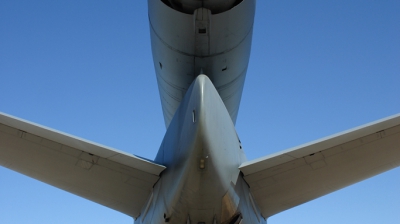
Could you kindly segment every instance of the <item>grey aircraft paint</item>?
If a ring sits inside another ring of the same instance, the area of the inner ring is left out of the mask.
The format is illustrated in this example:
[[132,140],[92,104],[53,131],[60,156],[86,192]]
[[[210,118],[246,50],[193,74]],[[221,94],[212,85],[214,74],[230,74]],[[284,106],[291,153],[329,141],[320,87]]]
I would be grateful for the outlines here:
[[178,1],[164,2],[156,0],[148,0],[153,59],[167,131],[155,161],[167,167],[159,181],[155,186],[147,206],[141,211],[142,215],[134,223],[162,223],[167,221],[173,223],[258,223],[266,220],[260,219],[261,214],[255,204],[251,204],[249,189],[242,177],[238,168],[246,159],[234,127],[239,108],[240,101],[250,54],[255,7],[255,0],[231,1],[222,8],[217,1],[201,5],[200,1],[181,1],[182,7],[178,7]]
[[243,179],[238,168],[246,159],[232,121],[218,93],[209,78],[204,75],[199,75],[188,90],[173,119],[168,129],[156,158],[155,162],[162,164],[168,168],[163,172],[162,176],[155,186],[150,199],[149,206],[144,207],[135,223],[162,223],[166,222],[175,223],[239,223],[259,223],[261,214],[258,209],[252,206],[248,186]]
[[0,165],[24,174],[133,217],[136,223],[237,224],[265,223],[268,217],[396,167],[400,166],[400,114],[396,115],[316,141],[251,161],[247,161],[234,125],[237,117],[250,53],[255,6],[255,0],[219,0],[209,1],[187,0],[148,0],[151,39],[154,64],[165,123],[167,130],[156,158],[152,161],[94,143],[4,114],[0,112]]
[[204,8],[197,9],[191,14],[180,12],[169,7],[160,0],[148,0],[152,51],[154,64],[166,126],[167,128],[175,112],[189,87],[198,74],[202,73],[208,76],[218,91],[234,123],[238,113],[240,101],[250,54],[255,8],[255,0],[248,0],[242,1],[229,10],[216,14],[212,14],[211,10]]

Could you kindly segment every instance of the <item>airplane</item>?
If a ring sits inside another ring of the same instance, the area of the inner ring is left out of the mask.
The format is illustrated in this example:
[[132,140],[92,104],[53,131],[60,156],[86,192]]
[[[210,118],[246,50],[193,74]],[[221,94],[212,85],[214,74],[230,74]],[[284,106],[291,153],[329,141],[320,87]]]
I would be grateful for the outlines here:
[[[247,143],[244,146],[245,151],[247,152],[247,151],[249,147],[247,142],[249,141],[243,141],[243,137],[241,137],[242,141],[242,142]],[[240,131],[239,127],[237,127],[239,136],[243,136],[242,135]],[[250,76],[249,74],[246,81],[246,83],[249,78]],[[242,98],[242,104],[245,102],[244,98],[243,100]],[[242,111],[244,109],[243,104],[241,108]],[[259,156],[266,155],[266,153],[265,153]],[[393,180],[389,183],[393,183],[394,180]],[[275,128],[272,130],[276,130],[276,126]],[[266,124],[264,128],[268,125]],[[350,125],[349,127],[345,127],[347,128],[351,127]],[[309,125],[306,127],[309,128]],[[264,144],[262,145],[266,145],[268,144]],[[138,154],[140,153],[136,153],[134,154]],[[260,114],[261,116],[263,115],[261,114]],[[237,120],[240,121],[240,120],[241,119]],[[251,130],[250,127],[249,130]],[[245,91],[246,93],[246,88]],[[395,101],[390,101],[393,102]],[[322,137],[324,136],[319,136]],[[256,144],[255,147],[257,146]],[[394,184],[395,183],[397,182],[394,182]],[[286,119],[288,119],[287,117]],[[343,130],[342,128],[341,130]],[[283,138],[282,136],[281,138]],[[310,140],[312,140],[311,138]],[[142,155],[141,153],[140,155]],[[285,211],[284,213],[286,213]],[[259,5],[259,2],[258,3]],[[239,116],[240,118],[240,115]],[[259,148],[259,145],[258,146]]]

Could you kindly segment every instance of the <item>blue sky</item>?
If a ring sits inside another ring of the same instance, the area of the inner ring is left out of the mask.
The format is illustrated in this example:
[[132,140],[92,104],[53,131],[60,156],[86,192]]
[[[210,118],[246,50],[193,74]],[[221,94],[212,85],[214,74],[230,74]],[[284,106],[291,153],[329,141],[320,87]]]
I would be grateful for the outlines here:
[[[165,131],[151,54],[146,1],[0,1],[0,111],[77,136],[147,158],[154,158]],[[269,1],[259,0],[257,4],[251,57],[236,128],[248,158],[253,159],[295,146],[400,112],[400,1],[394,1]],[[133,223],[132,218],[24,176],[0,167],[0,223]],[[400,223],[400,167],[393,170],[269,218],[269,224],[292,223]]]

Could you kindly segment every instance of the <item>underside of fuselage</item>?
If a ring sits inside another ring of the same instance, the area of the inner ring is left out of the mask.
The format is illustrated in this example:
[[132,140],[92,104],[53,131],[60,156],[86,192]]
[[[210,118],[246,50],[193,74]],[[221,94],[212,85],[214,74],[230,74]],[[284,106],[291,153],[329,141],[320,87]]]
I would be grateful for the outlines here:
[[149,0],[149,15],[153,57],[167,132],[162,143],[155,162],[168,167],[162,174],[156,185],[147,205],[136,222],[141,223],[238,223],[257,223],[261,221],[260,213],[251,198],[248,186],[244,181],[238,168],[246,159],[234,126],[238,112],[243,87],[250,53],[255,4],[254,0],[232,1]]
[[224,223],[258,223],[264,220],[254,203],[248,187],[240,173],[238,168],[246,159],[239,139],[236,133],[234,125],[224,104],[213,84],[206,75],[199,75],[191,85],[169,126],[155,161],[169,168],[162,173],[160,180],[155,185],[149,200],[136,221],[138,223]]
[[234,123],[237,117],[250,54],[255,8],[255,0],[245,0],[230,6],[223,12],[215,14],[210,9],[202,7],[198,8],[191,13],[184,13],[159,0],[148,0],[152,52],[162,108],[166,127],[168,127],[188,88],[199,74],[206,74],[217,90]]
[[148,0],[151,43],[155,69],[165,124],[167,131],[154,161],[101,145],[26,121],[0,112],[0,165],[133,217],[136,224],[182,223],[191,224],[251,224],[266,223],[266,218],[396,167],[400,167],[400,114],[395,115],[315,141],[259,158],[247,162],[235,127],[250,54],[256,0]]

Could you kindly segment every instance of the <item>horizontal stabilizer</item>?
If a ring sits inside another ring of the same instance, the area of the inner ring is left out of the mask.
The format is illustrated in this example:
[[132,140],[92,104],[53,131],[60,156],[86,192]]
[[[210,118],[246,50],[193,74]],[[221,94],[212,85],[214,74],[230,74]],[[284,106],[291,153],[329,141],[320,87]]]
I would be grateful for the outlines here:
[[239,168],[242,172],[246,181],[250,186],[251,191],[265,218],[327,194],[378,174],[396,167],[400,165],[400,113],[393,116],[331,136],[268,156],[243,163]]
[[16,171],[69,192],[80,196],[136,218],[150,194],[154,184],[158,181],[159,175],[166,167],[127,153],[103,146],[16,118],[6,114],[0,113],[0,165]]

